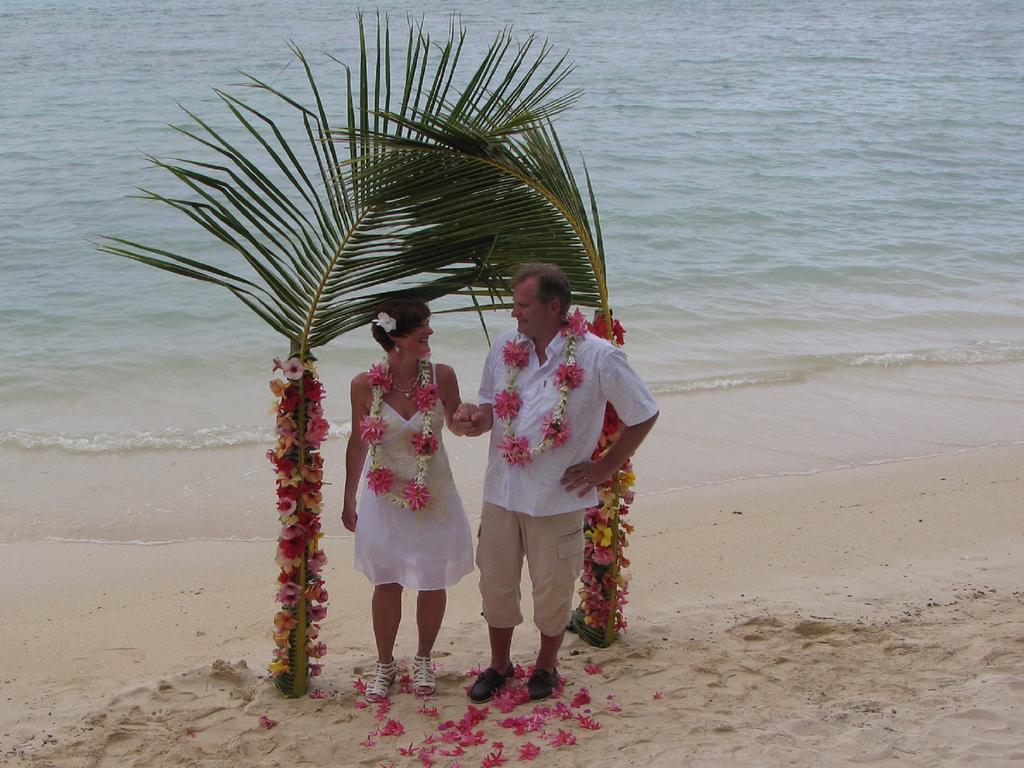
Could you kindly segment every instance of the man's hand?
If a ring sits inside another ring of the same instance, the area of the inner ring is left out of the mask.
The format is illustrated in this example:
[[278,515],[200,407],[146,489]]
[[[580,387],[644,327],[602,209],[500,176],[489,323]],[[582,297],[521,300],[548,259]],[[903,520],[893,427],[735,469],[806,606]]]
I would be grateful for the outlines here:
[[645,421],[632,426],[625,426],[620,431],[619,437],[603,457],[595,462],[583,462],[570,466],[562,476],[561,482],[568,492],[580,487],[579,497],[583,497],[592,489],[607,481],[633,454],[649,432],[659,415],[656,413]]
[[605,482],[612,476],[614,469],[609,469],[605,466],[605,462],[601,460],[596,462],[583,462],[570,466],[563,475],[560,481],[567,491],[572,491],[579,488],[579,497],[585,497],[589,491]]

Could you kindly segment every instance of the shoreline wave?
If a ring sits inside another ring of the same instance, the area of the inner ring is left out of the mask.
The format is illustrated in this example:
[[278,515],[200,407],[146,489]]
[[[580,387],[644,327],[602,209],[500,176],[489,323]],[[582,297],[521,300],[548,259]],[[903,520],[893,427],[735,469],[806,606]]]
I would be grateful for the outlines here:
[[[277,438],[272,426],[239,425],[235,426],[220,426],[189,429],[171,428],[133,432],[50,432],[22,429],[0,431],[0,447],[6,446],[30,450],[47,449],[61,450],[70,453],[95,454],[139,450],[208,450],[274,442]],[[346,438],[350,431],[350,422],[330,422],[329,438]]]
[[841,353],[830,355],[807,355],[786,361],[790,366],[772,370],[753,371],[677,381],[655,382],[648,384],[654,394],[681,395],[757,386],[772,386],[804,383],[814,375],[849,369],[903,369],[915,366],[954,366],[1011,364],[1024,362],[1024,344],[998,341],[977,341],[944,348],[929,348],[904,351],[868,353]]
[[[830,355],[810,355],[783,361],[786,367],[688,379],[648,382],[653,394],[663,396],[680,396],[753,387],[787,386],[806,382],[814,376],[844,370],[873,369],[881,371],[922,366],[956,366],[1012,364],[1024,362],[1024,344],[998,341],[978,341],[949,347],[874,353],[845,353]],[[100,454],[141,450],[209,450],[257,444],[270,444],[277,438],[269,421],[266,425],[224,425],[188,429],[182,428],[113,432],[52,432],[19,428],[0,431],[0,447],[28,450],[58,450],[74,454]],[[329,438],[346,438],[351,430],[350,421],[331,422]]]

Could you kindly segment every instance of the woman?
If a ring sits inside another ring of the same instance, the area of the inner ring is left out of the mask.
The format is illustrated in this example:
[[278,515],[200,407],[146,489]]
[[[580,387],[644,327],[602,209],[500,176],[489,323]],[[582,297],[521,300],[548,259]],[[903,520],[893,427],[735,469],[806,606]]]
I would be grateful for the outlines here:
[[[393,651],[401,617],[403,588],[418,589],[417,604],[418,649],[412,666],[413,688],[417,695],[431,695],[437,687],[430,655],[446,609],[446,589],[473,570],[472,540],[468,520],[454,483],[446,451],[440,439],[443,420],[456,435],[463,431],[452,419],[461,401],[457,379],[452,367],[429,362],[431,328],[429,324],[430,310],[424,302],[412,300],[394,300],[383,303],[371,325],[372,334],[385,351],[385,361],[356,376],[351,383],[352,429],[346,452],[346,478],[342,522],[355,535],[355,567],[373,583],[372,620],[378,655],[376,667],[364,694],[369,702],[387,699],[397,671]],[[357,509],[357,491],[363,477],[367,480]]]

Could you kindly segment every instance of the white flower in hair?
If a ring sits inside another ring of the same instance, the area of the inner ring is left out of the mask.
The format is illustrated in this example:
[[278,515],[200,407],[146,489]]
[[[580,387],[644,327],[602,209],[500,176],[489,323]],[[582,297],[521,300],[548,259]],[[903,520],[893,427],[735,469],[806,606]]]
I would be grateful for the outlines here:
[[385,312],[380,312],[372,322],[382,328],[386,332],[391,333],[397,328],[397,320]]

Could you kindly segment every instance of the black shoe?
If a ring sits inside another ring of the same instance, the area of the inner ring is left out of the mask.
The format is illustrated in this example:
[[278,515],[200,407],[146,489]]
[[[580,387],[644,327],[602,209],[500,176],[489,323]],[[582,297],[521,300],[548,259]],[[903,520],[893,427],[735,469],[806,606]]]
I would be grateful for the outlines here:
[[469,693],[470,700],[480,703],[489,701],[497,690],[503,687],[507,680],[513,677],[515,673],[514,666],[510,663],[507,671],[503,674],[490,667],[479,674]]
[[549,672],[542,669],[538,669],[533,672],[529,680],[528,685],[529,698],[534,701],[545,699],[551,696],[559,683],[560,679],[556,670]]

